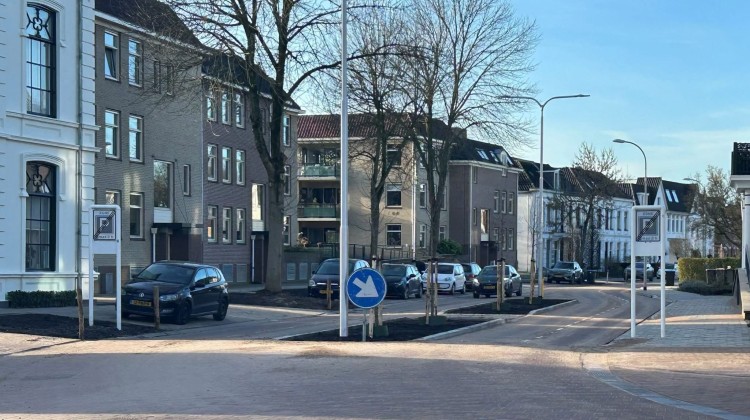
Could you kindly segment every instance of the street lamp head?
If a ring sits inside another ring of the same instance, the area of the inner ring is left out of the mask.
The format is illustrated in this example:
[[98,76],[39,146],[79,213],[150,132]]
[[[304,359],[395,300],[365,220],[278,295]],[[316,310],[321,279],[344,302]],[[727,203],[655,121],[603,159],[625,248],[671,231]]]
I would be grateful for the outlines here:
[[614,139],[613,142],[616,143],[626,143],[626,141],[621,139]]

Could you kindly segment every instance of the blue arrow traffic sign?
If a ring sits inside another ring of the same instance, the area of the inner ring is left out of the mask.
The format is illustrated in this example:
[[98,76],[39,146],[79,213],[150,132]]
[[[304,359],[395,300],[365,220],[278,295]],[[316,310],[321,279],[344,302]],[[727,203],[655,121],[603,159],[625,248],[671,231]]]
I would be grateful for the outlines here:
[[350,301],[356,306],[365,309],[374,307],[380,304],[385,297],[387,289],[387,285],[383,276],[375,270],[370,268],[362,268],[352,273],[347,280],[347,294]]

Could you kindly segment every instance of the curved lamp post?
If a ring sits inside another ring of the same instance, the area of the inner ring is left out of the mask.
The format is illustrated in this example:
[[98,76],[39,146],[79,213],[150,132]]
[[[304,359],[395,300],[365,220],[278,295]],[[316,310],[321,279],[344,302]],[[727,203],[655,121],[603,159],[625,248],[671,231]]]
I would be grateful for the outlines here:
[[644,158],[644,202],[640,205],[648,205],[647,179],[647,165],[646,156],[642,148],[637,144],[633,142],[621,139],[614,139],[613,142],[616,143],[621,143],[619,144],[625,143],[630,144],[638,148],[641,152]]
[[539,267],[537,267],[537,275],[539,287],[539,297],[543,299],[544,288],[543,283],[544,250],[543,229],[544,217],[543,219],[544,208],[543,199],[544,195],[543,176],[544,172],[543,167],[544,123],[544,108],[550,102],[557,99],[565,99],[590,97],[587,93],[574,95],[554,96],[542,102],[533,97],[525,96],[508,96],[507,99],[521,99],[531,101],[537,104],[540,109],[540,155],[539,178],[539,209],[538,220],[539,234],[538,255],[537,260],[539,263]]

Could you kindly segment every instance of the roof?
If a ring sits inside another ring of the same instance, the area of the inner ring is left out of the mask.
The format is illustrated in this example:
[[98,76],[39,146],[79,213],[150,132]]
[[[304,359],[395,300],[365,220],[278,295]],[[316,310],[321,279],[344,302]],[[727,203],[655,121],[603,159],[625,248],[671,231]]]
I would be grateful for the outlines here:
[[476,161],[505,166],[515,166],[515,164],[509,155],[503,147],[495,144],[486,143],[474,140],[468,139],[460,143],[457,147],[452,150],[451,156],[451,160],[458,161]]
[[688,213],[691,212],[692,206],[697,190],[697,186],[693,184],[687,184],[664,180],[662,183],[666,199],[666,204],[667,210],[671,211]]
[[[538,162],[515,158],[516,167],[522,170],[521,174],[519,176],[519,191],[529,191],[533,189],[538,189],[539,177],[539,166]],[[545,173],[544,186],[545,189],[552,189],[553,186],[551,172],[557,169],[545,163],[544,168]]]
[[170,7],[166,4],[157,0],[95,0],[95,10],[96,10],[141,28],[196,47],[205,48],[193,33]]
[[[654,205],[656,201],[656,197],[658,193],[659,187],[661,186],[662,180],[660,177],[648,177],[646,186],[647,186],[648,199],[646,205]],[[632,186],[633,191],[636,197],[643,192],[643,177],[639,177],[636,181]]]
[[[339,114],[322,114],[320,115],[304,115],[299,118],[298,127],[298,139],[318,139],[341,138],[341,120]],[[371,138],[376,136],[376,127],[374,123],[375,116],[371,114],[348,114],[348,129],[350,138]],[[392,137],[405,137],[411,132],[407,129],[411,123],[409,114],[394,114],[387,120],[386,129],[390,132]],[[453,137],[451,130],[440,120],[433,120],[431,127],[434,139],[445,139]],[[425,135],[422,129],[420,134]]]
[[[250,81],[246,67],[245,61],[240,57],[223,53],[218,53],[204,59],[202,66],[202,70],[203,74],[217,78],[228,83],[237,84],[243,86],[250,87]],[[273,86],[275,82],[257,66],[253,66],[253,71],[255,78],[255,84],[261,93],[271,95]],[[285,102],[297,109],[301,108],[286,92],[282,92]]]

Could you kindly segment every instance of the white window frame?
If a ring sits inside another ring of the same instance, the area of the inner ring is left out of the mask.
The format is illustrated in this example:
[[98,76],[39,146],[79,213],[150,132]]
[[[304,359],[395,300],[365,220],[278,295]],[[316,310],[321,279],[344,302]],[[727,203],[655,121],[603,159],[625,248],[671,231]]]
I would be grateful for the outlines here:
[[232,216],[233,211],[232,207],[222,207],[222,227],[221,236],[223,244],[232,244],[232,233],[233,227],[232,220],[233,214]]
[[500,197],[500,193],[499,189],[494,191],[493,200],[493,213],[497,214],[499,213],[500,203],[499,205]]
[[[144,236],[144,217],[145,213],[144,208],[144,194],[142,193],[131,192],[129,195],[129,218],[130,223],[129,234],[130,238],[137,239],[142,239]],[[132,218],[133,214],[133,209],[138,209],[138,219],[139,233],[135,234],[132,233],[132,226],[133,222]],[[135,196],[139,197],[140,203],[135,205],[133,203],[133,197]]]
[[128,83],[132,86],[142,87],[143,81],[142,58],[143,54],[142,49],[142,44],[140,41],[133,39],[128,39]]
[[419,187],[419,207],[422,208],[426,208],[427,199],[426,194],[426,184],[420,184]]
[[[386,207],[391,208],[399,208],[403,207],[402,192],[402,185],[399,183],[393,183],[387,184],[386,191]],[[390,204],[389,195],[398,191],[398,198],[399,204]]]
[[182,190],[184,196],[191,196],[191,183],[192,185],[191,176],[191,165],[185,164],[183,167],[183,175]]
[[291,144],[291,124],[289,115],[284,115],[282,119],[283,119],[282,135],[283,137],[282,141],[284,146],[290,146]]
[[207,237],[207,241],[211,243],[217,243],[218,215],[218,206],[212,205],[207,205],[207,226],[206,231]]
[[242,208],[236,208],[236,213],[235,228],[236,226],[235,235],[235,242],[238,244],[242,244],[246,243],[246,209]]
[[513,250],[515,245],[514,246],[515,240],[514,229],[512,228],[508,228],[507,231],[507,236],[506,240],[507,244],[507,250]]
[[220,108],[221,120],[222,124],[230,125],[231,123],[230,117],[231,101],[229,93],[227,90],[222,90],[221,95],[220,104]]
[[214,91],[210,90],[205,94],[206,112],[206,118],[210,121],[216,121],[217,117],[216,100]]
[[441,225],[440,227],[439,225],[439,233],[438,235],[439,241],[442,241],[446,239],[446,227],[445,225]]
[[[121,205],[121,195],[120,191],[116,190],[105,190],[105,195],[104,204],[115,205]],[[112,199],[109,198],[112,197]]]
[[[105,130],[104,134],[105,146],[105,156],[111,158],[119,158],[120,152],[120,112],[106,108],[104,118]],[[112,133],[112,137],[111,141],[112,145],[111,149],[113,153],[109,153],[107,150],[109,145],[109,140],[108,138],[110,133]],[[113,125],[107,122],[107,115],[113,115],[115,119]]]
[[222,146],[221,149],[221,157],[222,167],[221,165],[222,173],[222,182],[226,184],[232,184],[232,171],[233,167],[232,162],[232,151],[231,147]]
[[473,208],[472,209],[472,215],[471,213],[472,220],[472,224],[473,226],[477,226],[477,221],[478,217],[477,212],[477,208],[475,207]]
[[206,166],[207,172],[207,179],[210,181],[217,181],[218,179],[217,167],[218,157],[218,146],[214,144],[208,144],[206,149],[207,153],[207,162]]
[[[402,247],[402,224],[386,224],[386,246],[391,247]],[[389,236],[394,233],[398,233],[398,243],[391,243]]]
[[239,92],[235,92],[234,97],[234,118],[235,126],[239,128],[244,128],[245,124],[245,112],[243,96],[241,91]]
[[515,208],[515,193],[511,192],[508,192],[508,202],[507,206],[508,214],[514,214]]
[[[128,154],[130,161],[139,162],[143,162],[144,149],[143,128],[143,118],[136,115],[129,115],[128,120]],[[132,149],[134,141],[137,147],[136,152],[136,156],[133,156]],[[134,121],[136,125],[133,125]]]
[[246,175],[245,154],[245,150],[239,149],[235,149],[235,169],[236,173],[235,176],[235,180],[237,185],[245,185]]
[[401,149],[397,146],[392,145],[388,145],[386,152],[386,163],[389,165],[392,159],[393,161],[392,167],[395,168],[401,167],[402,161],[402,156]]
[[284,215],[282,221],[283,224],[282,229],[283,241],[283,245],[288,246],[291,244],[291,216],[287,215]]
[[291,166],[289,165],[285,165],[284,168],[284,172],[283,176],[284,182],[284,195],[286,196],[290,196],[291,194]]
[[418,247],[422,249],[426,248],[426,242],[427,244],[426,237],[426,230],[427,226],[424,224],[420,224],[420,228],[418,242]]
[[501,194],[501,213],[506,214],[507,212],[507,191],[502,191]]
[[[119,34],[109,31],[105,31],[103,37],[104,50],[103,67],[105,79],[119,81]],[[107,44],[107,38],[109,34],[113,39],[113,44]],[[115,74],[111,75],[107,74],[110,69]],[[108,51],[112,51],[111,57],[108,57]],[[110,64],[109,68],[107,65],[108,61]]]

